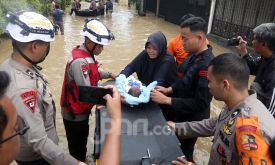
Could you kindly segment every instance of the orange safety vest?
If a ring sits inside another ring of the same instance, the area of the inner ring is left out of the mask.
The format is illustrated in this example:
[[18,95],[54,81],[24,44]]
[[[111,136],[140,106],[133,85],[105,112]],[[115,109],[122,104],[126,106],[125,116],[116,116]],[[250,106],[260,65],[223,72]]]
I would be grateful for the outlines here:
[[[70,113],[72,116],[82,114],[86,111],[92,109],[93,105],[93,104],[86,103],[80,102],[78,100],[78,96],[79,92],[75,80],[68,82],[68,77],[67,75],[69,71],[69,67],[72,62],[77,59],[82,58],[91,58],[91,55],[87,52],[85,50],[79,49],[79,45],[78,47],[74,48],[72,52],[72,61],[68,62],[66,66],[63,84],[62,88],[61,99],[60,104],[61,102],[61,107],[65,107],[66,112]],[[96,86],[98,82],[100,79],[100,75],[98,71],[98,65],[93,62],[89,62],[86,69],[89,76],[91,86]]]

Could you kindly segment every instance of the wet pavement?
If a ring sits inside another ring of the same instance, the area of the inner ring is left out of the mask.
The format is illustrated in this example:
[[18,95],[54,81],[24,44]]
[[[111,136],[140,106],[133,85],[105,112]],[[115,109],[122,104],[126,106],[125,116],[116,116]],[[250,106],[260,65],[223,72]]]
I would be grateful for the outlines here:
[[[147,38],[152,32],[161,31],[166,35],[168,41],[179,33],[179,26],[165,21],[161,18],[155,17],[154,13],[147,13],[146,17],[140,17],[134,9],[134,7],[130,8],[116,4],[114,4],[114,10],[112,18],[102,17],[98,17],[102,22],[108,26],[110,30],[114,33],[116,40],[112,41],[109,46],[105,46],[103,52],[97,58],[100,63],[102,63],[101,69],[118,73],[144,48],[144,45]],[[68,151],[66,137],[60,110],[59,101],[64,71],[67,59],[73,47],[82,43],[83,43],[83,37],[78,34],[84,24],[85,17],[71,16],[67,13],[64,17],[64,21],[65,35],[57,35],[55,40],[51,45],[51,50],[49,55],[43,64],[43,72],[47,75],[57,108],[57,115],[56,119],[58,135],[60,139],[59,145],[65,150]],[[211,144],[211,138],[199,138],[194,155],[196,163],[202,165],[207,164],[209,156],[209,152]],[[3,40],[0,44],[0,63],[11,54],[11,45],[10,40]],[[90,119],[90,132],[88,146],[88,157],[93,153],[93,145],[94,115]],[[223,103],[213,100],[211,104],[211,116],[215,116],[219,113]],[[231,51],[210,41],[210,43],[213,47],[214,54],[217,55],[221,53]],[[82,2],[82,7],[84,8],[89,6],[87,2]]]

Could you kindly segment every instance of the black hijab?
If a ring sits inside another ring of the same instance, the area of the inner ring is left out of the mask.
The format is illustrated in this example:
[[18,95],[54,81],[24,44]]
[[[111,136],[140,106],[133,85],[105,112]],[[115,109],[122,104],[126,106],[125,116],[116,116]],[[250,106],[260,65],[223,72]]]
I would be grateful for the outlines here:
[[[134,69],[134,72],[136,72],[139,80],[146,85],[150,84],[151,82],[156,81],[158,82],[158,85],[165,86],[169,86],[176,81],[177,77],[177,73],[176,64],[174,59],[171,55],[167,54],[167,42],[166,38],[162,32],[156,32],[151,34],[148,38],[147,42],[145,44],[145,50],[142,51],[125,69],[129,66]],[[158,57],[154,59],[151,59],[146,51],[146,48],[150,42],[156,49],[158,53]]]

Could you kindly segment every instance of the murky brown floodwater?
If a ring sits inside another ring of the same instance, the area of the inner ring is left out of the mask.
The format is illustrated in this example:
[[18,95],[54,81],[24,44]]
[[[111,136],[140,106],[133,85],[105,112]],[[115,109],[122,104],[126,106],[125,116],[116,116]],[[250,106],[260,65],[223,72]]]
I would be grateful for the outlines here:
[[[114,12],[112,18],[100,17],[98,18],[105,23],[114,34],[117,40],[111,41],[109,46],[104,47],[103,53],[98,56],[98,60],[103,64],[101,68],[105,70],[109,70],[115,73],[119,73],[144,47],[144,44],[149,34],[156,31],[162,31],[166,36],[168,40],[175,36],[179,32],[179,28],[177,25],[167,22],[160,18],[155,17],[153,13],[147,13],[146,17],[139,17],[134,9],[130,9],[124,6],[119,6],[118,4],[114,4]],[[73,47],[83,42],[83,37],[78,34],[84,24],[85,17],[71,16],[67,13],[64,18],[65,36],[57,35],[55,40],[51,45],[51,50],[49,56],[42,65],[44,67],[43,71],[48,77],[57,107],[57,124],[58,134],[60,138],[60,145],[67,150],[67,144],[65,136],[65,132],[63,126],[62,118],[60,114],[60,109],[59,102],[61,87],[63,79],[63,74],[68,55],[69,55]],[[211,144],[211,138],[200,138],[196,145],[195,156],[196,162],[201,165],[207,164],[209,156],[209,151]],[[11,45],[10,40],[3,40],[0,44],[0,63],[11,54]],[[222,105],[220,102],[214,100],[212,103],[212,110],[211,115],[214,116],[218,114]],[[210,42],[214,48],[215,55],[229,51],[211,42]],[[92,153],[93,128],[91,127],[90,132],[91,132],[89,142],[89,153]],[[87,7],[89,4],[85,2],[82,2],[83,8]],[[91,126],[94,120],[92,117],[91,122]]]

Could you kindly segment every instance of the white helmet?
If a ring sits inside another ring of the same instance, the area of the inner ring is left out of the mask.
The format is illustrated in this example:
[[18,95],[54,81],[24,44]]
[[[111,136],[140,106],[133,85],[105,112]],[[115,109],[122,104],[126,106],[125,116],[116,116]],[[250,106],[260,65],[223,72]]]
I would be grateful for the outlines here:
[[89,38],[89,39],[95,43],[102,45],[108,45],[109,41],[114,39],[114,37],[112,33],[110,31],[105,25],[100,22],[96,20],[92,19],[93,20],[88,20],[87,24],[86,22],[83,29],[80,33],[82,35]]
[[54,29],[52,24],[47,18],[40,14],[33,12],[23,12],[18,15],[16,15],[12,13],[7,13],[6,17],[9,23],[8,24],[6,28],[12,38],[17,41],[22,42],[30,42],[36,40],[40,40],[46,42],[50,42],[54,40]]

